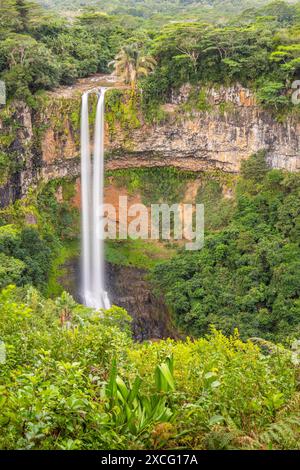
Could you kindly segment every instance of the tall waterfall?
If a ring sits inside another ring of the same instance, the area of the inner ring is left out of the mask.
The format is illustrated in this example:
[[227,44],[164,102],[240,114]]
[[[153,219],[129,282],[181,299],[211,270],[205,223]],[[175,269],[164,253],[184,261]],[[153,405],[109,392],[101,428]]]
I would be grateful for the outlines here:
[[110,302],[104,284],[104,254],[103,227],[103,218],[101,212],[104,195],[104,107],[105,89],[101,88],[97,93],[98,97],[95,125],[93,156],[93,161],[91,157],[89,131],[89,121],[88,102],[89,92],[84,93],[82,97],[81,122],[81,188],[82,210],[82,267],[81,294],[84,304],[90,307],[97,308],[110,308]]

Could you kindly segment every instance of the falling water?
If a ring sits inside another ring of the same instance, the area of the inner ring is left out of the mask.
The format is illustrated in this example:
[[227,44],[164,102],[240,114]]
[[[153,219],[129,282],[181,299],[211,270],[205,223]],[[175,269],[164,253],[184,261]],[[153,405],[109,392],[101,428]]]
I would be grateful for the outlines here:
[[89,130],[88,107],[88,93],[84,93],[82,97],[81,120],[81,195],[82,207],[81,211],[82,221],[82,281],[81,292],[83,300],[86,304],[88,298],[90,297],[91,275],[90,231],[91,223],[90,211],[91,205],[91,196],[90,192],[91,184],[91,164],[90,147]]
[[98,98],[95,125],[93,161],[91,161],[89,130],[88,99],[89,92],[83,94],[82,99],[81,124],[81,186],[82,208],[82,298],[85,305],[95,308],[109,308],[110,304],[108,296],[104,286],[104,245],[102,233],[103,233],[103,218],[101,214],[104,192],[104,103],[105,89],[101,88],[98,92]]

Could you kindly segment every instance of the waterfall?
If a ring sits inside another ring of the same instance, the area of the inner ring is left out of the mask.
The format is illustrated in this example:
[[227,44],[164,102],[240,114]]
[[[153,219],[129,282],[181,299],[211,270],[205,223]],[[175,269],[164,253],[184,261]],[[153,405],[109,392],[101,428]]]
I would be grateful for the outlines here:
[[93,161],[91,157],[89,131],[89,121],[88,102],[89,92],[84,93],[82,97],[81,122],[81,179],[82,219],[82,265],[81,288],[81,296],[85,305],[94,308],[110,308],[110,302],[104,284],[104,252],[102,207],[104,198],[104,107],[105,89],[101,88],[97,93],[98,97],[95,124],[93,155]]
[[82,249],[81,272],[82,276],[81,283],[81,293],[84,303],[90,297],[91,275],[90,231],[91,221],[90,213],[91,203],[90,191],[91,185],[91,164],[90,147],[89,130],[88,107],[88,93],[84,93],[82,97],[81,120],[81,206],[82,228]]

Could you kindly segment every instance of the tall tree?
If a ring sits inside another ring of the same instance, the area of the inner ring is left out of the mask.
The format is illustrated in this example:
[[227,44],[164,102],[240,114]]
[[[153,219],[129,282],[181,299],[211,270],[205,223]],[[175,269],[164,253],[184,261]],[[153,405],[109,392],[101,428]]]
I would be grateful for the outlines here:
[[136,44],[124,46],[113,61],[109,64],[114,66],[114,70],[117,76],[121,78],[126,84],[130,84],[132,88],[136,88],[137,79],[141,76],[147,76],[150,72],[154,70],[156,63],[155,58],[148,56],[141,56]]

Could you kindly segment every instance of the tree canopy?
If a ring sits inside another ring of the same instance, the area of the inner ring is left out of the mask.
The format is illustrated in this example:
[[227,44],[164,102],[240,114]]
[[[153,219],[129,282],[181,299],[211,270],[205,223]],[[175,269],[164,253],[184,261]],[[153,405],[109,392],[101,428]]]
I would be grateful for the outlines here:
[[[300,222],[300,185],[299,175],[268,168],[261,151],[243,163],[242,176],[237,187],[235,201],[232,201],[232,214],[229,222],[220,220],[223,211],[219,201],[221,193],[212,189],[212,185],[218,185],[217,181],[208,181],[198,194],[198,202],[205,203],[206,211],[207,230],[205,247],[198,252],[189,253],[185,251],[169,262],[163,263],[155,268],[154,279],[157,286],[165,292],[166,297],[176,316],[178,323],[187,331],[198,336],[206,333],[212,323],[228,334],[237,327],[244,338],[262,336],[268,339],[282,340],[288,336],[299,336],[300,314],[299,294],[300,290],[299,236]],[[210,204],[206,204],[205,195],[207,195]]]
[[[60,84],[71,84],[78,78],[98,72],[107,72],[113,70],[109,64],[126,52],[138,49],[138,60],[131,58],[127,63],[137,61],[133,70],[140,69],[139,82],[145,103],[167,100],[172,90],[187,82],[203,82],[228,83],[238,81],[256,89],[261,103],[279,110],[288,106],[291,83],[299,77],[300,61],[300,14],[299,3],[292,4],[277,0],[271,3],[258,2],[238,15],[237,3],[241,9],[244,2],[227,1],[195,2],[171,2],[177,8],[192,8],[208,6],[221,9],[232,5],[237,15],[215,22],[212,15],[208,21],[199,15],[171,18],[164,12],[157,23],[156,19],[136,16],[130,11],[123,17],[120,5],[116,2],[116,9],[108,14],[99,10],[100,4],[93,8],[87,8],[77,12],[72,20],[51,10],[44,10],[35,3],[24,0],[0,1],[0,77],[6,81],[9,95],[29,97],[40,89],[50,89]],[[131,6],[152,8],[155,3],[166,7],[170,2],[152,2],[128,2]]]

